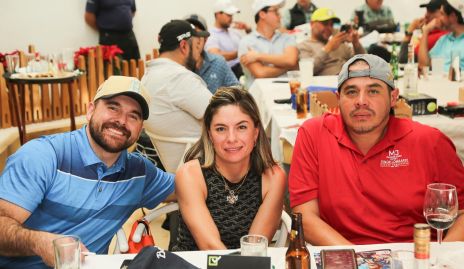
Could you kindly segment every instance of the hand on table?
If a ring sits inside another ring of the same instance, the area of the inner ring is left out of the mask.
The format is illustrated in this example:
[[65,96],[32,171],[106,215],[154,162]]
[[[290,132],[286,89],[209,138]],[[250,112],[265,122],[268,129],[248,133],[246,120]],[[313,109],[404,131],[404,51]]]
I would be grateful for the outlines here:
[[[63,237],[63,235],[50,233],[46,232],[41,232],[40,238],[41,238],[39,242],[36,243],[34,251],[37,255],[41,257],[44,263],[49,266],[54,267],[55,263],[55,256],[54,249],[53,240],[57,238]],[[89,250],[80,242],[81,252],[85,252],[84,251],[88,252]],[[83,262],[85,257],[85,256],[81,254],[81,262]]]

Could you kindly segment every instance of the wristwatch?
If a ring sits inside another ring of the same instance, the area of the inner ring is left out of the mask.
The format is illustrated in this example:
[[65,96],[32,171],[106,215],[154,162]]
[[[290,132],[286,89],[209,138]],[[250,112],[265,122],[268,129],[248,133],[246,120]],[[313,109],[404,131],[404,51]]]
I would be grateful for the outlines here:
[[413,34],[414,33],[407,31],[409,30],[405,30],[405,36],[412,36]]

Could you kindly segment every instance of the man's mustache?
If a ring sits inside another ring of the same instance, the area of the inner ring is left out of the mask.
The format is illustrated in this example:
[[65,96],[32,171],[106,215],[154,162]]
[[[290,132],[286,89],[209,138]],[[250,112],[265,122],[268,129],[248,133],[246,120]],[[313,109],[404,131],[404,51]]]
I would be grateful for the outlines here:
[[131,132],[122,125],[116,122],[108,122],[103,124],[102,125],[102,129],[109,128],[115,129],[123,133],[123,135],[127,137],[128,139],[131,135]]

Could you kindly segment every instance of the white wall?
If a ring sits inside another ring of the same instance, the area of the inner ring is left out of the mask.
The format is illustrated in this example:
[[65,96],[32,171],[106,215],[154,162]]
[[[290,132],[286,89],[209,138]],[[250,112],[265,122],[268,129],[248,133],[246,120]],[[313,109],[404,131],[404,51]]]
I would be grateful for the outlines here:
[[[27,49],[27,44],[34,44],[38,51],[45,53],[53,52],[67,47],[76,49],[87,46],[92,46],[98,43],[98,34],[85,24],[84,20],[85,0],[0,0],[0,53],[9,52],[15,49]],[[139,43],[141,54],[144,55],[157,45],[155,38],[162,25],[174,18],[181,18],[187,14],[196,13],[202,15],[207,21],[208,25],[213,25],[214,17],[212,10],[214,0],[136,0],[138,10],[134,20],[134,29]],[[401,22],[407,22],[423,14],[425,10],[418,7],[420,3],[428,2],[428,0],[385,0],[384,4],[389,5],[392,9],[396,19]],[[333,9],[338,16],[344,21],[348,20],[355,7],[362,4],[365,0],[313,0],[315,4],[321,7],[325,6]],[[242,12],[233,18],[244,21],[252,25],[254,24],[251,8],[252,0],[233,0]],[[291,7],[296,0],[287,0],[286,6]]]

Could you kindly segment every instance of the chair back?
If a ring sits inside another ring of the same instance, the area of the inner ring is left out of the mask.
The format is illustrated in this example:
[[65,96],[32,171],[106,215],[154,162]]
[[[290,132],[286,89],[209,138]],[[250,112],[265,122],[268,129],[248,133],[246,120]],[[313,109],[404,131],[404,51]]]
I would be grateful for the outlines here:
[[[183,159],[187,151],[193,144],[197,142],[198,138],[190,137],[169,137],[158,135],[145,129],[146,134],[149,136],[151,141],[155,148],[158,153],[160,160],[167,172],[175,173],[178,167],[183,163]],[[168,159],[159,149],[159,144],[164,142],[178,144],[183,145],[184,149],[182,154],[174,168],[168,161]]]
[[291,219],[289,215],[287,214],[285,210],[283,210],[281,214],[281,225],[279,230],[277,230],[274,236],[272,241],[275,241],[274,247],[285,247],[288,235],[290,233],[291,229]]
[[[148,212],[148,214],[143,218],[149,223],[161,216],[166,214],[172,212],[179,210],[179,205],[175,202],[171,203],[168,203],[152,210]],[[129,248],[127,238],[125,232],[121,227],[116,234],[116,242],[114,250],[115,254],[119,253],[123,253],[127,252]],[[143,233],[146,225],[139,224],[134,233],[132,238],[134,242],[140,242]]]

